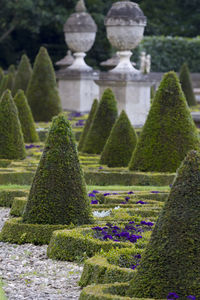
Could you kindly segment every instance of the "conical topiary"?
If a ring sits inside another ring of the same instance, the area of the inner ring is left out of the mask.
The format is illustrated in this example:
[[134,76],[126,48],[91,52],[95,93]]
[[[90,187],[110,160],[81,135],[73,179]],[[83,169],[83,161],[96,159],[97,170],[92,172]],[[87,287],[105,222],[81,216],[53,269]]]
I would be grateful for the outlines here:
[[26,208],[23,217],[23,221],[27,223],[38,224],[69,224],[71,223],[80,225],[89,223],[91,222],[90,205],[86,190],[86,186],[80,165],[74,138],[70,124],[63,115],[54,118],[46,143],[45,148],[39,163],[30,192]]
[[0,100],[0,159],[24,159],[26,155],[24,141],[20,121],[19,121],[17,109],[11,95],[11,92],[7,89],[3,94]]
[[8,79],[8,75],[4,75],[1,81],[0,86],[0,98],[3,93],[7,88]]
[[95,117],[92,123],[84,144],[82,151],[88,153],[98,154],[101,153],[109,135],[113,125],[116,121],[118,112],[117,111],[117,103],[115,99],[115,97],[111,89],[107,88],[104,92],[100,101],[98,109],[95,115]]
[[165,74],[152,104],[146,121],[134,152],[129,167],[132,170],[166,172],[175,172],[177,168],[186,155],[189,150],[199,148],[200,144],[198,133],[192,118],[178,79],[174,72],[170,72]]
[[15,77],[14,73],[10,72],[9,74],[8,72],[8,76],[7,83],[5,89],[9,89],[12,93],[15,79]]
[[88,118],[84,127],[81,135],[80,138],[78,146],[78,150],[81,151],[82,151],[82,150],[85,140],[90,128],[94,118],[97,110],[98,108],[98,101],[96,98],[93,102]]
[[28,102],[31,108],[33,115],[35,121],[51,121],[52,117],[59,114],[61,111],[61,104],[58,92],[55,75],[52,63],[47,51],[44,47],[41,47],[39,52],[35,60],[34,64],[32,77],[29,83],[27,91],[27,96]]
[[31,78],[32,74],[32,68],[28,58],[26,54],[22,55],[15,78],[15,80],[13,88],[13,95],[15,95],[17,93],[18,89],[22,89],[25,93],[26,92],[28,85],[29,82]]
[[29,106],[25,95],[23,90],[18,90],[18,91],[14,98],[14,101],[17,107],[18,111],[19,119],[20,121],[25,142],[28,143],[38,142],[39,140],[38,134],[37,134],[33,118],[30,107]]
[[184,63],[181,67],[179,77],[183,92],[184,92],[187,102],[189,106],[193,106],[197,105],[197,104],[193,90],[191,77],[190,76],[190,72],[188,67],[186,63]]
[[122,111],[119,117],[116,121],[111,131],[109,138],[108,138],[101,155],[100,162],[100,164],[105,164],[109,166],[107,167],[126,167],[128,164],[131,158],[132,154],[137,142],[137,136],[134,129],[131,124],[125,111]]
[[196,151],[190,151],[178,171],[177,177],[173,185],[168,199],[161,213],[157,222],[150,241],[142,258],[141,264],[135,277],[130,284],[128,295],[137,298],[142,298],[165,299],[169,293],[174,292],[179,295],[180,300],[186,299],[190,295],[196,296],[196,299],[200,299],[200,211],[200,153]]
[[11,73],[12,73],[14,76],[16,72],[15,65],[11,64],[8,69],[8,74]]

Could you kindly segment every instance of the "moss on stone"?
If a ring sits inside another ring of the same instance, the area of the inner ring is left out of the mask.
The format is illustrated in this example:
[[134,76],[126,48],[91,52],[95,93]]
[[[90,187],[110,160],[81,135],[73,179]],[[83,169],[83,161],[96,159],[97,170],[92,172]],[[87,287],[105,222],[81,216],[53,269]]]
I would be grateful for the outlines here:
[[183,92],[184,92],[187,102],[189,106],[193,106],[197,105],[197,104],[193,90],[191,77],[190,76],[190,72],[188,67],[186,63],[184,63],[181,67],[179,77]]
[[20,121],[19,121],[17,109],[11,95],[11,92],[7,89],[3,94],[0,100],[0,156],[1,159],[24,159],[26,155],[25,147],[24,142]]
[[38,142],[39,140],[38,134],[37,134],[35,125],[30,107],[29,106],[25,95],[23,90],[18,90],[18,91],[14,98],[14,101],[17,107],[18,111],[19,119],[21,123],[22,130],[25,142],[28,143]]
[[33,116],[35,121],[39,122],[40,121],[51,121],[52,117],[58,115],[61,111],[61,105],[60,98],[58,92],[55,75],[52,63],[47,51],[44,47],[41,47],[39,52],[35,60],[33,69],[33,73],[30,81],[28,85],[27,94],[27,99],[32,111]]
[[109,137],[103,149],[99,163],[107,165],[109,167],[124,167],[128,166],[128,164],[131,158],[133,151],[134,150],[137,143],[137,136],[134,129],[131,124],[125,111],[122,111],[119,117],[114,124]]
[[94,119],[90,128],[83,147],[82,151],[88,153],[98,154],[102,152],[104,146],[108,138],[113,125],[115,122],[117,118],[117,103],[115,99],[115,97],[111,89],[109,89],[109,88],[105,90],[100,102],[99,105],[98,109],[95,115]]
[[200,239],[200,189],[199,185],[200,179],[200,153],[196,151],[190,151],[178,171],[177,177],[173,185],[168,199],[160,215],[154,230],[150,241],[143,256],[137,275],[131,283],[128,293],[129,296],[139,297],[165,298],[171,292],[175,292],[179,295],[181,300],[186,298],[189,295],[195,295],[198,300],[200,297]]
[[96,98],[93,102],[89,115],[83,130],[81,135],[80,138],[78,146],[78,150],[81,151],[82,151],[86,137],[90,128],[94,118],[97,110],[98,108],[98,101]]
[[146,172],[148,171],[167,172],[175,172],[186,155],[189,150],[195,149],[199,149],[200,143],[198,133],[192,118],[178,79],[174,72],[170,72],[165,74],[155,97],[139,139],[131,160],[129,167],[130,170],[138,170]]
[[66,118],[62,115],[54,118],[45,146],[45,148],[41,158],[33,181],[24,215],[23,216],[23,221],[27,223],[38,224],[69,224],[71,223],[80,225],[90,223],[92,219],[89,201],[86,190],[86,187],[79,161],[74,138],[70,124]]
[[30,81],[32,74],[32,68],[29,60],[26,54],[22,55],[18,68],[15,78],[15,80],[13,88],[13,95],[15,95],[17,93],[18,89],[22,89],[24,92],[25,93],[27,89],[29,81]]

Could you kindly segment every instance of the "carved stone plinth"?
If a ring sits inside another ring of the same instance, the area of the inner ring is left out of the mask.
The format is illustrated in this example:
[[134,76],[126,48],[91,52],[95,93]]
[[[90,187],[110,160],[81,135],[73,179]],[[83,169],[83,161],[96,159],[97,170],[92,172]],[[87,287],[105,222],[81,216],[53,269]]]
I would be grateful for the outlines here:
[[130,120],[134,127],[142,127],[144,124],[150,108],[150,91],[152,83],[150,79],[149,75],[135,74],[131,73],[123,74],[119,74],[112,72],[107,73],[103,71],[100,75],[99,79],[94,81],[100,86],[100,98],[107,87],[111,88],[115,95],[118,105],[119,114],[124,108]]
[[61,99],[62,106],[64,110],[74,111],[81,112],[86,112],[90,111],[94,98],[99,98],[99,87],[95,84],[94,80],[99,78],[99,73],[92,71],[85,72],[81,72],[77,70],[70,70],[68,67],[67,69],[58,71],[57,74],[59,92]]

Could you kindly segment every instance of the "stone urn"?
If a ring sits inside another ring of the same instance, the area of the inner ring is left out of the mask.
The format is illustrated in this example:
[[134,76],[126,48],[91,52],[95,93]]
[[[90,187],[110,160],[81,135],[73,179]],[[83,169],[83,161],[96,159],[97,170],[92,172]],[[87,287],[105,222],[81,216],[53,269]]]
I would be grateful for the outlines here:
[[114,47],[118,50],[118,54],[120,58],[119,64],[113,69],[109,72],[128,73],[140,73],[140,71],[135,69],[131,63],[130,58],[132,54],[131,50],[135,48],[139,44],[143,37],[144,31],[146,24],[146,18],[143,13],[139,6],[135,3],[130,1],[120,1],[113,4],[107,15],[105,19],[105,23],[107,34],[108,39],[112,45]]
[[92,47],[94,43],[96,35],[97,29],[96,24],[90,14],[87,13],[85,5],[84,0],[79,0],[76,6],[75,11],[68,19],[64,26],[65,40],[69,48],[73,53],[75,59],[72,65],[68,69],[84,71],[89,71],[93,69],[87,65],[84,60],[86,54]]

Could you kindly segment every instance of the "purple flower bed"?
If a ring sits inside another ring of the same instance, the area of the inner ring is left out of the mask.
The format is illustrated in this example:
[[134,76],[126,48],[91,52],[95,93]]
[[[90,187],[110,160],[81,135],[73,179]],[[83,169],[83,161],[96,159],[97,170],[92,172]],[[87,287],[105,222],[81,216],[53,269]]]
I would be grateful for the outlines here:
[[140,239],[142,238],[142,233],[146,231],[151,231],[154,224],[151,222],[141,221],[140,224],[135,224],[135,222],[131,221],[123,227],[119,227],[115,225],[108,223],[103,227],[97,226],[92,228],[93,232],[93,237],[100,240],[104,241],[111,240],[115,242],[128,242],[135,243]]
[[27,149],[40,148],[41,148],[41,145],[37,145],[32,144],[28,145],[25,145],[26,150]]
[[[168,294],[167,299],[168,300],[175,300],[179,298],[179,295],[176,293],[174,292],[172,292]],[[190,295],[186,297],[188,298],[186,299],[195,300],[196,300],[196,296]]]

